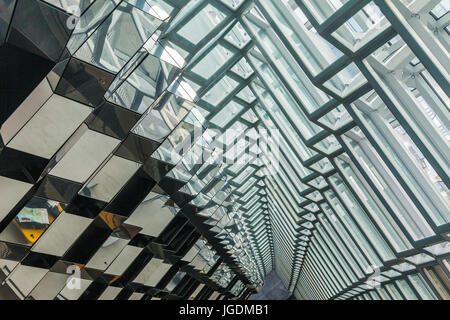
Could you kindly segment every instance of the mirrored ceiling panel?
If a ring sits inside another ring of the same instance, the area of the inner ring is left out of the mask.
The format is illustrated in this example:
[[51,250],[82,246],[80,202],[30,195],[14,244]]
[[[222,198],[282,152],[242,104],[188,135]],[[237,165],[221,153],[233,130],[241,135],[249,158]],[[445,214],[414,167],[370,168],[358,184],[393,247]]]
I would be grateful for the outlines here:
[[450,193],[449,189],[450,137],[449,0],[278,0],[0,0],[0,68],[2,72],[0,111],[0,300],[166,300],[247,299],[262,289],[267,275],[274,271],[293,298],[317,300],[432,300],[449,299]]

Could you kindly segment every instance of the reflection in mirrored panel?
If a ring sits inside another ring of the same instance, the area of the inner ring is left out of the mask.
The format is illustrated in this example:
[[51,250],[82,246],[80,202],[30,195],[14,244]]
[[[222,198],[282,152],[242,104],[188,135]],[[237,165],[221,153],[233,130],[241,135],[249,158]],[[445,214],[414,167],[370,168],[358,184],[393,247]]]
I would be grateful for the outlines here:
[[125,247],[106,270],[105,273],[111,275],[120,276],[126,271],[129,266],[143,250],[143,248],[132,246],[127,244]]
[[[67,144],[59,152],[54,159],[53,167],[51,169],[49,173],[62,178],[79,182],[84,182],[97,168],[120,142],[119,140],[110,137],[91,130],[86,130],[78,137],[72,137],[71,145]],[[83,166],[79,165],[83,162]]]
[[167,285],[165,289],[169,292],[173,291],[176,287],[183,279],[186,273],[184,272],[178,272],[171,280],[168,285]]
[[150,37],[162,22],[153,16],[123,1],[102,23],[89,37],[85,43],[75,52],[75,57],[111,72],[118,72],[125,64]]
[[145,112],[152,104],[168,87],[175,78],[178,68],[171,64],[159,59],[153,55],[149,54],[126,79],[108,98],[108,100],[123,107],[127,108],[139,113]]
[[215,6],[211,4],[208,4],[199,12],[187,23],[177,32],[178,35],[184,38],[190,42],[195,45],[199,42],[205,37],[225,18],[226,14],[224,13]]
[[34,288],[28,296],[36,300],[53,300],[61,291],[65,287],[68,277],[69,279],[69,274],[64,274],[52,272],[48,272],[40,281]]
[[143,284],[149,286],[155,287],[159,282],[165,274],[171,267],[171,264],[164,263],[163,260],[153,258],[144,268],[137,276],[134,281],[134,282]]
[[450,239],[449,184],[449,57],[448,0],[418,1],[292,0],[188,0],[0,0],[0,66],[3,76],[0,122],[0,299],[121,300],[247,299],[262,288],[270,272],[275,271],[285,289],[298,299],[325,300],[433,300],[449,298],[449,243]]
[[0,234],[0,240],[29,246],[34,244],[61,213],[64,210],[65,204],[50,200],[38,197],[33,197],[20,211],[12,221]]
[[94,177],[87,182],[84,188],[80,192],[80,194],[107,202],[109,202],[139,168],[141,164],[116,156],[112,156],[106,163],[95,175]]
[[95,0],[65,0],[67,1],[59,0],[44,0],[44,1],[60,8],[78,17],[80,17],[82,14]]
[[10,273],[8,277],[5,281],[7,286],[14,292],[19,299],[24,300],[30,293],[33,289],[44,277],[49,270],[42,268],[37,268],[23,265],[19,265]]
[[141,227],[142,229],[140,233],[152,236],[157,237],[170,222],[178,212],[178,209],[166,204],[169,200],[169,196],[162,195],[151,191],[126,221],[129,224]]
[[181,121],[193,107],[191,103],[174,95],[166,94],[159,100],[157,104],[148,111],[140,120],[133,130],[133,132],[147,138],[161,143]]
[[5,218],[8,214],[14,207],[19,200],[25,195],[32,186],[31,184],[12,179],[0,175],[0,192],[2,195],[2,200],[0,203],[0,218]]
[[33,251],[55,256],[63,256],[64,254],[82,233],[87,228],[91,221],[91,219],[77,216],[64,212],[63,211],[50,227],[41,236],[32,248]]
[[200,118],[194,108],[176,127],[169,135],[151,157],[175,165],[187,154],[191,147],[203,134],[204,129],[203,124],[204,119]]
[[110,235],[102,245],[100,249],[96,252],[86,265],[87,268],[93,268],[99,270],[106,270],[116,258],[120,254],[127,244],[128,244],[129,240],[118,238]]
[[58,95],[52,95],[33,117],[8,144],[9,147],[46,158],[50,158],[69,137],[89,114],[92,110],[91,108]]

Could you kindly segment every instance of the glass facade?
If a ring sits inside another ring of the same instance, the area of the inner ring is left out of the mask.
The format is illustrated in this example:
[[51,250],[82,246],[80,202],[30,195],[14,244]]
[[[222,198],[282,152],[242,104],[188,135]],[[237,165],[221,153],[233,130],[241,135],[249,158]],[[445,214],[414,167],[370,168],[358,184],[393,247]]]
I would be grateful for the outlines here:
[[60,0],[0,0],[0,66],[2,75],[0,109],[0,299],[116,300],[181,299],[246,299],[264,285],[264,277],[275,270],[286,288],[299,299],[418,300],[450,299],[450,193],[449,189],[450,119],[449,0]]

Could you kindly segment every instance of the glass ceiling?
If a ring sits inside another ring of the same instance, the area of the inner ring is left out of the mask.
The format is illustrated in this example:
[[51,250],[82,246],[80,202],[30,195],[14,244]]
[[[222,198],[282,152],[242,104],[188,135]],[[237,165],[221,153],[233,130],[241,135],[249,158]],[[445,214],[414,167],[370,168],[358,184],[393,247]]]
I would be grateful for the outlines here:
[[[66,47],[72,57],[114,77],[101,98],[131,112],[139,119],[129,132],[154,145],[150,158],[170,165],[167,176],[181,186],[177,191],[189,199],[188,203],[210,233],[196,244],[198,257],[211,267],[221,258],[224,262],[211,274],[211,280],[225,289],[235,276],[257,288],[262,286],[266,275],[275,269],[287,289],[302,299],[450,299],[450,216],[449,167],[450,149],[449,0],[403,0],[387,2],[380,0],[74,0],[70,1],[42,1],[79,17]],[[86,197],[96,192],[95,176],[82,191]],[[156,192],[152,197],[163,204],[175,196],[164,197]],[[264,143],[260,143],[264,129],[273,135]],[[236,286],[230,290],[237,295],[243,288]],[[171,214],[184,207],[176,205]],[[114,168],[128,168],[124,163]],[[77,100],[92,107],[97,105]]]

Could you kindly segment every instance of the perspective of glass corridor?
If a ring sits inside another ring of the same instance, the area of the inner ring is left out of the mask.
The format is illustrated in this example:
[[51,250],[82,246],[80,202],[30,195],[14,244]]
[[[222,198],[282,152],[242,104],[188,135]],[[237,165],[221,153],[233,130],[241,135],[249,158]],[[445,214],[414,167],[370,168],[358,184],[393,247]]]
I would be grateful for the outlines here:
[[[450,194],[449,190],[450,126],[450,0],[0,0],[0,64],[11,61],[5,83],[27,85],[1,101],[0,156],[0,299],[247,299],[264,285],[264,277],[274,270],[285,286],[298,299],[421,300],[450,299]],[[269,149],[254,143],[262,130],[279,131],[276,165]],[[228,161],[194,164],[191,159],[206,154],[213,159],[223,157]],[[78,287],[71,287],[72,271],[76,270]],[[179,149],[186,138],[191,142],[187,148]],[[34,71],[24,71],[19,65],[27,64]]]

